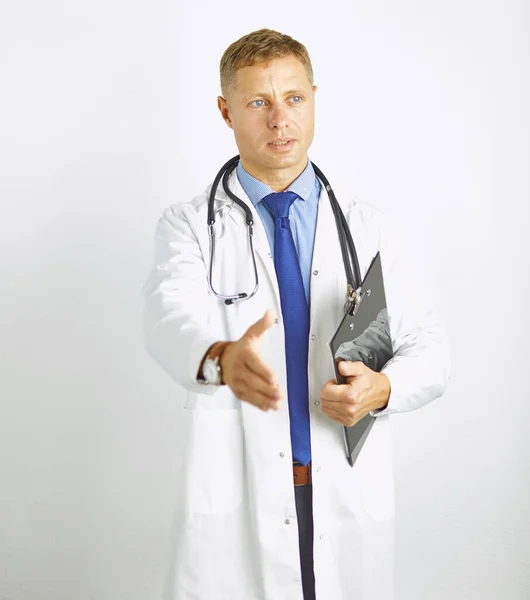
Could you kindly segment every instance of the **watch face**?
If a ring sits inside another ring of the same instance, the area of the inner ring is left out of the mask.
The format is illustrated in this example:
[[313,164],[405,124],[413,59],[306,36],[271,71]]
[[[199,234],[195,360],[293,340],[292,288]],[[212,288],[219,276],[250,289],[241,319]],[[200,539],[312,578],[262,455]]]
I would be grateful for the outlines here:
[[220,384],[220,375],[217,367],[215,363],[211,360],[207,359],[203,366],[203,372],[205,380],[209,383],[214,384]]

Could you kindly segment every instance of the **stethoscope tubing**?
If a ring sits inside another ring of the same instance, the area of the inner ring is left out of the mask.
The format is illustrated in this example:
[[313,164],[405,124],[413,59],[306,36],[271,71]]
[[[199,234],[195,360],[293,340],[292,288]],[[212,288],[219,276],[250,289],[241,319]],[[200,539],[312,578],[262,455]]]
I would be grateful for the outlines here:
[[[258,274],[253,242],[253,216],[249,207],[230,190],[228,183],[229,176],[238,164],[240,157],[239,154],[225,163],[216,176],[212,185],[209,196],[207,221],[210,245],[209,286],[215,296],[223,300],[227,306],[237,301],[247,300],[254,296],[259,286]],[[254,268],[255,286],[250,295],[243,293],[232,295],[224,295],[217,293],[213,286],[213,272],[215,256],[215,195],[222,178],[223,191],[245,211],[250,249]],[[348,299],[354,303],[359,296],[359,287],[361,283],[360,269],[356,249],[347,221],[328,180],[317,166],[311,161],[315,173],[325,187],[328,194],[335,219],[348,286],[347,293]]]

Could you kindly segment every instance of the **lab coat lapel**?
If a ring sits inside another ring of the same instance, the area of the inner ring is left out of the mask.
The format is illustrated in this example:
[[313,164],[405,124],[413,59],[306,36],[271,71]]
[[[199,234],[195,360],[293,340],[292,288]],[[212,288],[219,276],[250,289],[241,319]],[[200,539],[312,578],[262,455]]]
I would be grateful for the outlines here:
[[[311,271],[312,271],[310,292],[311,296],[310,307],[310,323],[312,328],[316,315],[328,313],[330,309],[334,311],[339,310],[340,298],[336,297],[339,284],[343,281],[344,270],[341,251],[337,233],[335,219],[330,202],[329,195],[322,185],[318,206],[318,213]],[[344,280],[344,293],[346,292],[345,279]]]
[[[274,264],[271,253],[269,243],[262,221],[253,204],[245,192],[238,179],[235,168],[230,175],[228,181],[229,187],[235,195],[243,201],[251,210],[253,217],[253,230],[254,234],[253,238],[254,248],[257,255],[261,260],[264,268],[274,288],[277,298],[278,306],[280,301],[279,289]],[[245,214],[243,210],[230,198],[226,194],[220,184],[216,193],[216,201],[231,204],[234,208],[232,220],[236,228],[235,235],[240,236],[242,235],[247,236],[247,230]]]

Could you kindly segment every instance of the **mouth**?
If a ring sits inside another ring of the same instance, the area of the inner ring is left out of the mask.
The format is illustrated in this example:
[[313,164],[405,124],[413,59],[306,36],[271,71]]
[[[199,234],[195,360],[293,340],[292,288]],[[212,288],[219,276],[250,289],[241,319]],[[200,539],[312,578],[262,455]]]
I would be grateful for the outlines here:
[[294,144],[295,140],[288,138],[276,140],[272,142],[268,142],[267,146],[275,151],[286,151],[290,149]]

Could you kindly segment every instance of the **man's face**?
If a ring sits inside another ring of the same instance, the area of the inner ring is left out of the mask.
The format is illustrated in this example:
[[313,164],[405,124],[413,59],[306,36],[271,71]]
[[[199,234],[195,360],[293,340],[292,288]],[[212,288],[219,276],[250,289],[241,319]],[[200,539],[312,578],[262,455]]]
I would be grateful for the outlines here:
[[[234,88],[227,99],[218,97],[218,105],[224,119],[233,130],[243,165],[253,176],[262,175],[267,176],[278,170],[285,170],[296,177],[307,165],[307,151],[312,142],[314,134],[314,95],[317,88],[311,85],[303,64],[293,55],[265,62],[237,70]],[[280,145],[273,143],[278,141],[287,142]]]

